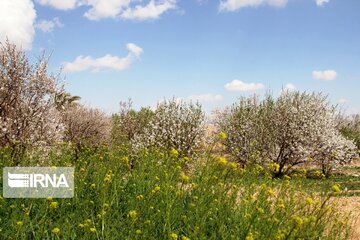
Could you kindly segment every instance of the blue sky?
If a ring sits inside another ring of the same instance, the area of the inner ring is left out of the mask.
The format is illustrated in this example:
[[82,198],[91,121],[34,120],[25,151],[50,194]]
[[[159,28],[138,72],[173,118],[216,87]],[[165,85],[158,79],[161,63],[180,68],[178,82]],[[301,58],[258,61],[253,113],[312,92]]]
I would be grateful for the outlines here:
[[206,111],[232,104],[239,97],[256,93],[261,95],[270,90],[276,95],[280,94],[282,88],[325,92],[334,104],[338,103],[350,113],[360,112],[360,13],[360,1],[356,0],[207,0],[35,0],[2,0],[0,4],[0,40],[7,38],[24,47],[32,58],[44,50],[51,54],[50,69],[55,73],[62,67],[62,75],[65,79],[67,91],[82,98],[82,103],[103,109],[108,112],[116,112],[119,108],[119,102],[131,97],[135,106],[154,106],[158,100],[171,97],[199,100]]

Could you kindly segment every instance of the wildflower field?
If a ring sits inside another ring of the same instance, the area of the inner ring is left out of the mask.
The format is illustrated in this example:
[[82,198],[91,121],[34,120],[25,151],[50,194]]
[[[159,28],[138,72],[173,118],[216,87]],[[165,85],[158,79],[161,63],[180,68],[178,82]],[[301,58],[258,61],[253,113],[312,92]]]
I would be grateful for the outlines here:
[[[176,150],[167,152],[147,151],[132,160],[123,149],[109,149],[105,147],[97,150],[85,149],[80,155],[77,161],[73,163],[71,155],[67,154],[68,146],[62,145],[51,154],[46,165],[65,166],[75,166],[75,197],[71,199],[0,199],[0,239],[181,239],[344,239],[351,239],[352,216],[338,208],[335,199],[342,194],[345,187],[359,190],[359,177],[334,177],[326,180],[321,176],[311,179],[306,178],[306,170],[300,170],[293,176],[286,176],[282,179],[276,179],[260,165],[251,166],[245,170],[237,164],[229,161],[224,157],[217,157],[205,154],[195,159],[179,156]],[[1,153],[1,167],[11,165],[8,152],[4,149]]]

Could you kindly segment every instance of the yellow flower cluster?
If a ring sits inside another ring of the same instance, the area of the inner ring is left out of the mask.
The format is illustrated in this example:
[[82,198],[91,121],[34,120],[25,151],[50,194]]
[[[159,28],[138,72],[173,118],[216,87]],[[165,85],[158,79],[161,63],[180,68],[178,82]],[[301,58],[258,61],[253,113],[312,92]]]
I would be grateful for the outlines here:
[[337,193],[341,192],[340,186],[338,184],[334,184],[331,188],[333,192]]
[[161,189],[159,185],[155,185],[154,190],[153,188],[152,193],[156,193],[160,191]]
[[23,227],[23,222],[22,221],[18,221],[17,220],[16,225],[21,227],[22,225]]
[[50,208],[55,209],[57,209],[59,205],[58,202],[54,201],[53,200],[50,204]]
[[170,239],[173,240],[177,240],[178,239],[178,235],[175,233],[171,233],[170,235]]
[[224,166],[228,165],[227,164],[227,161],[225,157],[220,157],[216,158],[218,164]]
[[188,176],[183,173],[181,173],[180,176],[181,181],[186,183],[187,182],[189,181],[189,176]]
[[52,229],[52,233],[57,234],[61,233],[60,232],[60,229],[56,227]]
[[111,181],[112,177],[112,170],[109,170],[107,174],[105,176],[104,181],[105,183],[109,183]]
[[131,210],[130,212],[129,210],[128,217],[131,218],[132,221],[136,221],[136,220],[138,216],[138,214],[136,210]]
[[226,140],[227,138],[227,134],[225,132],[221,132],[218,134],[218,138],[222,140]]
[[174,158],[177,158],[179,155],[179,153],[176,149],[172,148],[170,152],[170,156]]

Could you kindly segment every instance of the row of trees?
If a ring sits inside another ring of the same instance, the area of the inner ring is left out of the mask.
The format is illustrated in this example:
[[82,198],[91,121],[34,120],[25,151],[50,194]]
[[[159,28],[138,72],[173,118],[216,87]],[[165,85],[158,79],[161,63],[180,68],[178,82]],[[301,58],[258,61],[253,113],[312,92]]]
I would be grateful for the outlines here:
[[[133,109],[131,101],[122,103],[120,112],[110,117],[99,110],[85,107],[78,104],[79,97],[66,93],[58,80],[58,76],[47,73],[47,59],[41,56],[35,65],[29,63],[24,52],[16,48],[16,46],[7,42],[0,47],[0,147],[8,146],[13,150],[14,162],[19,163],[27,148],[42,146],[50,146],[57,142],[70,142],[74,146],[75,155],[85,147],[95,148],[101,144],[114,145],[121,145],[134,151],[152,148],[166,150],[175,149],[183,156],[190,156],[200,147],[205,135],[205,115],[200,105],[173,100],[160,102],[155,110],[143,108],[138,111]],[[281,176],[289,171],[294,166],[307,163],[315,163],[322,167],[324,174],[328,175],[332,169],[339,165],[348,163],[357,154],[353,140],[359,144],[359,118],[344,119],[339,123],[336,110],[328,102],[326,97],[320,94],[311,93],[287,92],[276,98],[269,95],[261,101],[258,97],[242,98],[231,107],[217,115],[215,122],[218,131],[228,135],[223,143],[228,154],[243,165],[276,163],[278,167],[275,176]]]
[[263,100],[259,100],[256,96],[248,98],[242,98],[229,109],[218,116],[217,121],[217,125],[220,131],[226,132],[228,137],[225,143],[227,152],[236,158],[237,161],[244,165],[253,164],[276,163],[278,167],[275,174],[277,176],[281,176],[286,173],[293,167],[297,165],[308,163],[316,164],[320,165],[325,175],[329,174],[333,168],[351,161],[356,155],[356,148],[353,142],[347,139],[338,131],[336,118],[337,114],[336,110],[329,104],[326,97],[321,94],[293,92],[286,92],[276,99],[269,95]]
[[70,95],[64,91],[63,86],[59,81],[59,77],[48,73],[48,59],[43,56],[40,57],[35,64],[31,64],[24,53],[13,44],[6,42],[0,45],[0,148],[7,147],[11,149],[12,157],[15,163],[20,163],[22,158],[27,150],[36,147],[48,147],[57,142],[62,141],[68,141],[74,143],[79,150],[83,145],[94,145],[104,141],[109,136],[110,124],[110,119],[105,114],[98,110],[86,108],[75,103],[80,97]]

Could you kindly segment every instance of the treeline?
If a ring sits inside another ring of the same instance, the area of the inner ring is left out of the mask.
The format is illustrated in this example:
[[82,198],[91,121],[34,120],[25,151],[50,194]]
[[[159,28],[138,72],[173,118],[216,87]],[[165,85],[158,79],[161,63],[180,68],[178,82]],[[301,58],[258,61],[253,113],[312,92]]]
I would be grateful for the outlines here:
[[66,93],[59,77],[48,73],[48,60],[43,56],[34,64],[30,63],[25,53],[9,42],[4,42],[0,48],[0,148],[8,148],[11,153],[14,164],[21,164],[23,157],[35,151],[45,151],[59,144],[70,144],[75,159],[84,148],[96,149],[101,146],[122,148],[131,155],[145,149],[158,149],[164,151],[177,150],[181,157],[189,157],[195,154],[205,154],[205,146],[210,146],[214,138],[222,137],[222,151],[230,156],[244,167],[256,164],[273,168],[274,175],[278,177],[288,173],[295,166],[310,164],[319,165],[327,177],[335,167],[348,163],[357,156],[360,145],[360,116],[340,117],[339,113],[322,94],[302,92],[285,92],[276,98],[268,94],[263,100],[256,97],[240,98],[238,102],[222,111],[216,112],[211,123],[215,128],[209,135],[209,124],[199,104],[172,100],[164,101],[158,104],[155,110],[149,108],[133,109],[131,101],[120,103],[120,111],[112,116],[108,116],[100,110],[86,107],[78,103],[79,97]]

